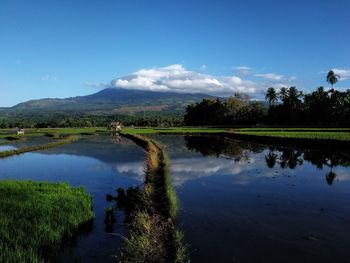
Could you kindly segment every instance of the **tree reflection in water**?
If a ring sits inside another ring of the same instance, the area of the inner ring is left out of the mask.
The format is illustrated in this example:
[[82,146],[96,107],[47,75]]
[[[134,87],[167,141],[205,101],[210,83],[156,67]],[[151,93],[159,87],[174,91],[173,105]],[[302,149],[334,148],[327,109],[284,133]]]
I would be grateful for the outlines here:
[[[332,185],[336,177],[336,174],[333,170],[333,168],[340,165],[346,167],[350,166],[350,152],[344,151],[337,151],[337,149],[328,150],[320,149],[294,149],[290,147],[281,147],[269,146],[269,151],[265,156],[266,166],[271,169],[273,168],[278,164],[281,169],[294,169],[299,166],[303,165],[305,160],[315,166],[319,169],[330,168],[325,177],[327,184]],[[198,152],[205,156],[211,156],[231,158],[235,161],[248,161],[250,153],[262,153],[267,147],[267,146],[250,142],[227,139],[217,136],[185,136],[186,146],[189,150]]]
[[275,164],[276,164],[277,158],[278,157],[277,154],[273,153],[275,152],[270,151],[266,156],[265,154],[265,160],[268,167],[268,168],[272,168],[270,169],[274,168]]
[[201,153],[204,156],[209,156],[224,157],[232,159],[235,161],[248,161],[250,152],[257,153],[261,153],[265,147],[258,144],[252,143],[243,142],[224,138],[217,136],[185,136],[186,145],[187,149]]
[[273,168],[277,162],[279,163],[281,168],[284,169],[284,168],[295,169],[298,165],[302,165],[303,161],[307,161],[319,169],[323,169],[329,166],[330,170],[326,175],[326,182],[331,186],[336,177],[336,173],[332,169],[337,166],[350,166],[350,155],[348,152],[334,151],[328,151],[317,149],[298,150],[294,150],[290,148],[270,148],[269,153],[265,155],[265,159],[267,167]]

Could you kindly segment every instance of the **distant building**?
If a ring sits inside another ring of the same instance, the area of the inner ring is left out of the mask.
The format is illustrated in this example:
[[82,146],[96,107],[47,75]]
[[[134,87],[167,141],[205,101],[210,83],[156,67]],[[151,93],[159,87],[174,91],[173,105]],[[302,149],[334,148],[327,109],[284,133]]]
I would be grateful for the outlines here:
[[111,130],[115,132],[119,132],[121,131],[123,126],[121,122],[115,121],[116,122],[111,122],[110,127]]
[[18,135],[24,135],[25,133],[24,129],[16,127],[14,130],[14,133]]

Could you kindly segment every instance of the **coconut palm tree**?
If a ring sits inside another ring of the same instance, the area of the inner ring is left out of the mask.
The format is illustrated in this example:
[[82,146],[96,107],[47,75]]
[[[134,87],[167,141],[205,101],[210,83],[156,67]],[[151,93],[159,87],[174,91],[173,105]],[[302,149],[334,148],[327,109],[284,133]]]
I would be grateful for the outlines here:
[[283,101],[287,98],[288,94],[288,89],[284,87],[282,87],[279,92],[280,99]]
[[278,98],[277,94],[274,88],[273,87],[269,87],[266,92],[265,99],[269,102],[270,106],[275,105],[276,101],[277,103]]
[[327,82],[331,84],[333,90],[333,85],[337,83],[337,82],[340,77],[339,75],[335,74],[333,70],[330,70],[327,75]]
[[293,103],[297,103],[299,102],[299,98],[303,97],[303,93],[300,91],[298,91],[296,87],[293,86],[288,89],[288,96],[289,100]]

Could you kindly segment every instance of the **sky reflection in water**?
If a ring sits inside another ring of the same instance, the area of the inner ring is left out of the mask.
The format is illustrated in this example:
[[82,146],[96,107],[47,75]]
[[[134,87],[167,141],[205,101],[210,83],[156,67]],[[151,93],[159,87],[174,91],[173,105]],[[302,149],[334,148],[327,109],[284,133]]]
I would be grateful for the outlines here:
[[190,248],[192,262],[350,262],[350,236],[350,207],[349,203],[350,193],[350,162],[349,153],[336,151],[306,150],[269,146],[231,140],[215,137],[204,137],[154,136],[166,146],[171,160],[172,176],[182,207],[179,218]]
[[[104,223],[105,209],[112,205],[106,201],[106,194],[115,194],[115,190],[119,187],[127,188],[131,186],[136,186],[143,183],[142,171],[145,155],[141,148],[140,148],[130,141],[125,139],[121,142],[117,144],[113,143],[112,138],[105,136],[91,136],[70,144],[39,152],[28,153],[3,159],[0,159],[0,179],[10,178],[13,179],[26,179],[42,181],[67,182],[74,186],[83,186],[92,196],[95,216],[93,230],[78,237],[76,241],[65,249],[61,259],[65,262],[113,262],[113,257],[122,241],[121,235],[125,235],[126,231],[123,225],[124,214],[120,211],[116,212],[117,221],[112,232],[117,234],[117,235],[106,232],[106,227]],[[133,170],[128,170],[124,166],[132,163]]]

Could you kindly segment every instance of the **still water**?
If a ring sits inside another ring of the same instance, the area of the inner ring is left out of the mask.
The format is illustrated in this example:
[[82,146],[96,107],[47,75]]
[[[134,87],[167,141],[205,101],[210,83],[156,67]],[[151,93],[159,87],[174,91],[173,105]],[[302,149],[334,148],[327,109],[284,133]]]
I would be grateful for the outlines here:
[[179,221],[190,250],[191,262],[308,262],[350,262],[350,153],[333,150],[295,149],[288,147],[277,147],[244,142],[215,137],[154,136],[165,145],[171,160],[171,175],[182,207],[179,216]]
[[18,149],[23,147],[32,146],[43,144],[45,144],[53,141],[53,139],[46,137],[30,137],[23,140],[14,141],[0,140],[0,152],[2,151],[13,150]]
[[112,138],[105,136],[90,136],[70,144],[39,152],[28,153],[3,159],[0,159],[0,179],[10,178],[15,179],[26,179],[42,181],[67,182],[74,186],[83,186],[92,196],[95,216],[93,229],[85,234],[80,235],[70,244],[65,247],[60,260],[64,262],[113,262],[113,257],[122,241],[122,236],[127,233],[123,225],[123,213],[119,211],[115,212],[117,221],[111,229],[107,229],[104,223],[105,209],[113,204],[106,202],[106,194],[115,195],[115,189],[119,187],[126,188],[143,184],[143,163],[145,155],[141,148],[125,138],[117,144],[113,142]]

